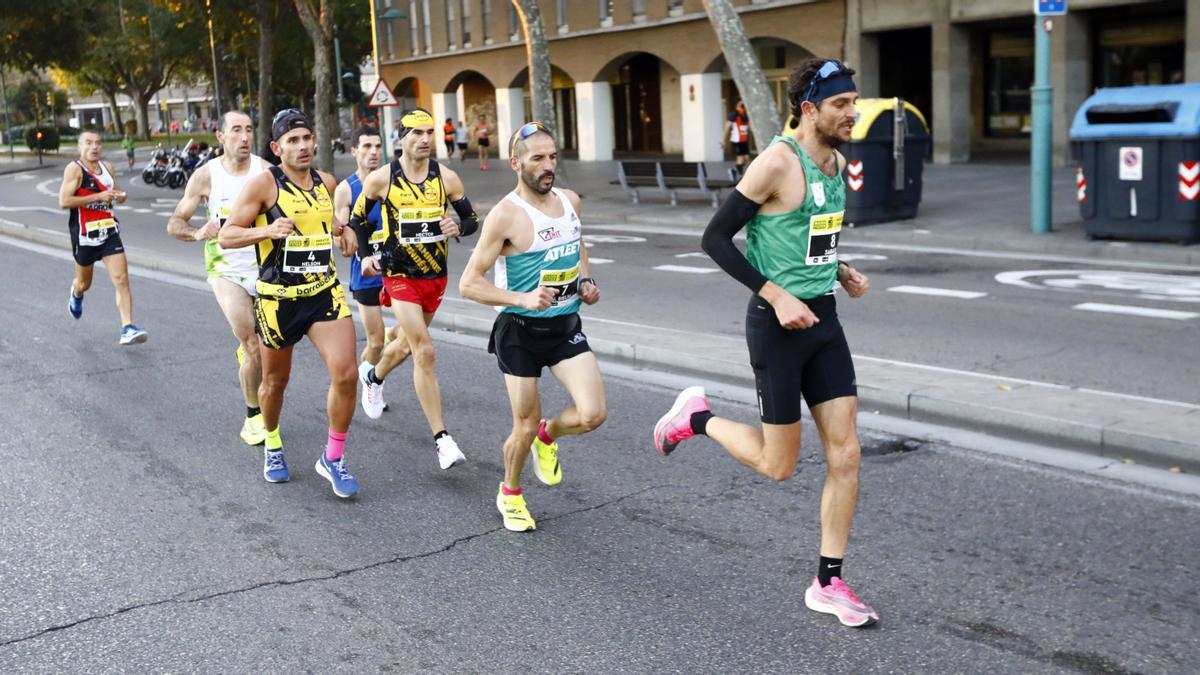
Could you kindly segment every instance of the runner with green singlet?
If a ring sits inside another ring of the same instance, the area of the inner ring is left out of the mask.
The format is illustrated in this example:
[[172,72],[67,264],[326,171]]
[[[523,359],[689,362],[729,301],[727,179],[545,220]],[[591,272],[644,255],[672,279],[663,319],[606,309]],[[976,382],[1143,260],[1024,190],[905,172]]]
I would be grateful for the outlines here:
[[[702,387],[686,388],[654,428],[654,446],[664,456],[692,435],[707,435],[745,465],[774,480],[785,480],[795,472],[800,448],[802,399],[807,402],[825,449],[827,469],[821,504],[821,541],[818,573],[805,593],[805,604],[815,611],[833,614],[846,626],[867,626],[879,621],[877,612],[860,601],[842,579],[842,564],[856,503],[861,451],[856,428],[857,396],[853,359],[837,316],[834,288],[839,281],[849,296],[858,298],[870,287],[867,277],[837,259],[844,212],[845,188],[841,174],[847,163],[835,147],[849,140],[856,118],[854,72],[839,61],[814,59],[802,64],[789,78],[788,96],[796,123],[786,135],[776,137],[755,160],[704,232],[703,249],[729,274],[753,291],[746,315],[746,336],[757,389],[762,429],[712,415]],[[747,226],[747,253],[744,257],[733,243],[735,233]]]

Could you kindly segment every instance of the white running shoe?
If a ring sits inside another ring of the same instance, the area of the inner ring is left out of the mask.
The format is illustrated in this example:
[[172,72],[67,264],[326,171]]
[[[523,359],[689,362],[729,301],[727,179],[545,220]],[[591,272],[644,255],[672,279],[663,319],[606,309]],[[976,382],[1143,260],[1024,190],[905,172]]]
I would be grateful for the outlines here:
[[369,381],[368,374],[373,367],[371,363],[363,361],[359,366],[359,379],[363,386],[361,401],[362,407],[369,418],[377,419],[381,416],[385,406],[383,399],[383,384],[374,384]]
[[440,467],[443,471],[463,463],[467,460],[451,436],[447,434],[435,440]]

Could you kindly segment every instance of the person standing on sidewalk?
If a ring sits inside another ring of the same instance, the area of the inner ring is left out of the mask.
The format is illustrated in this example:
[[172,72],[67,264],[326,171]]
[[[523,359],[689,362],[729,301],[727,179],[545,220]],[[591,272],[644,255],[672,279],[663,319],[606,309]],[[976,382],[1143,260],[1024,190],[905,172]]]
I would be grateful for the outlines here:
[[[703,249],[729,274],[752,291],[746,318],[746,335],[758,396],[762,429],[713,415],[701,387],[687,387],[653,429],[653,442],[659,453],[667,456],[692,435],[707,435],[743,464],[774,480],[787,480],[795,471],[801,444],[801,399],[807,402],[825,450],[827,466],[820,510],[821,534],[818,574],[804,594],[809,609],[835,615],[846,626],[867,626],[879,620],[877,612],[860,601],[843,580],[842,566],[857,498],[861,449],[856,428],[857,392],[852,357],[837,315],[834,288],[839,282],[851,298],[861,297],[870,286],[867,277],[837,259],[845,205],[844,158],[835,148],[849,140],[856,118],[854,72],[839,61],[812,59],[792,72],[787,93],[799,127],[777,138],[751,163],[744,177],[708,225],[702,239]],[[733,235],[748,225],[746,256],[733,244]]]
[[[537,527],[526,506],[520,482],[525,461],[532,455],[535,475],[545,485],[556,485],[562,481],[557,438],[591,432],[604,422],[607,414],[603,381],[578,315],[579,303],[594,304],[601,298],[597,284],[588,275],[588,257],[582,242],[579,195],[571,191],[553,188],[558,159],[555,139],[543,125],[535,121],[519,128],[511,140],[510,165],[517,175],[517,187],[489,212],[478,243],[460,278],[459,291],[464,297],[486,305],[502,307],[492,330],[488,351],[495,354],[505,380],[513,416],[513,428],[504,445],[504,477],[495,500],[506,530],[531,531]],[[571,396],[572,403],[556,417],[543,420],[538,382],[543,368],[547,366]],[[494,285],[484,275],[494,266]]]
[[[400,144],[403,152],[388,165],[369,173],[352,210],[350,224],[358,233],[363,272],[378,274],[382,266],[385,303],[391,305],[402,335],[386,345],[377,365],[360,364],[359,375],[363,388],[361,399],[364,411],[375,420],[383,411],[382,388],[385,377],[412,355],[414,388],[430,428],[440,468],[445,470],[465,462],[465,457],[445,426],[439,383],[436,378],[434,346],[428,327],[441,304],[448,281],[448,238],[472,235],[478,228],[478,220],[458,174],[431,158],[436,142],[435,119],[425,109],[407,110],[401,117]],[[379,201],[384,228],[380,262],[370,255],[368,214]],[[449,216],[447,206],[454,209],[462,225]]]
[[735,109],[728,117],[725,123],[722,147],[726,150],[732,145],[736,163],[735,170],[739,177],[745,174],[746,167],[750,160],[748,119],[744,102],[739,100],[736,105]]
[[59,194],[60,207],[70,211],[68,226],[75,266],[68,307],[70,315],[77,320],[82,317],[84,293],[91,287],[95,262],[103,260],[116,292],[116,303],[122,327],[118,343],[125,345],[145,342],[149,335],[132,323],[132,298],[128,275],[128,264],[120,234],[119,222],[113,212],[114,202],[124,204],[127,194],[120,190],[111,164],[102,159],[101,135],[96,131],[88,129],[80,133],[78,141],[79,157],[65,167]]
[[[247,412],[239,435],[247,445],[261,445],[265,440],[266,432],[259,404],[258,393],[262,378],[260,353],[255,336],[255,319],[254,306],[258,268],[255,252],[251,248],[223,249],[217,241],[218,234],[244,186],[255,176],[267,170],[267,162],[252,154],[253,122],[248,114],[237,110],[224,113],[217,138],[223,150],[219,157],[205,163],[189,178],[184,194],[167,223],[167,232],[178,240],[203,243],[206,276],[219,307],[239,344],[238,351],[239,378]],[[206,222],[199,228],[189,223],[203,199],[206,207]]]

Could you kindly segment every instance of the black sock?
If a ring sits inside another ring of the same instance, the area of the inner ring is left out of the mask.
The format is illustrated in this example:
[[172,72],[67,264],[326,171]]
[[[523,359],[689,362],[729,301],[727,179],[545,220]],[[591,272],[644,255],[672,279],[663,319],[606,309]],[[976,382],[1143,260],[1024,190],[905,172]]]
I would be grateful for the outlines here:
[[439,439],[444,436],[449,436],[448,432],[444,429],[434,434],[434,438],[435,442]]
[[705,435],[706,431],[706,426],[708,422],[714,415],[708,410],[692,413],[690,420],[691,428],[694,434],[701,435]]
[[379,379],[376,375],[375,368],[373,367],[367,372],[367,378],[370,383],[378,385],[383,383],[383,380]]
[[821,556],[819,560],[818,580],[821,586],[825,587],[829,586],[833,577],[837,577],[841,578],[842,558],[830,558]]
[[248,406],[246,410],[247,410],[246,416],[249,418],[261,414],[261,411],[259,407],[252,407]]

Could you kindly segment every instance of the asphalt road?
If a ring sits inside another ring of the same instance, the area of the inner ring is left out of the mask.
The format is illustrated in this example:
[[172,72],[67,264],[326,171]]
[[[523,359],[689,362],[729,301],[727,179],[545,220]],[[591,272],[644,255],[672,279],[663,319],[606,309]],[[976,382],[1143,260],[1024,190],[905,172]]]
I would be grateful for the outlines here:
[[[119,348],[110,284],[100,271],[79,323],[64,311],[69,260],[0,244],[0,265],[11,288],[0,336],[0,447],[11,469],[0,473],[0,672],[204,671],[209,672],[380,671],[505,672],[1187,672],[1200,660],[1200,594],[1195,577],[1195,542],[1200,540],[1200,501],[933,443],[897,452],[905,439],[868,433],[858,516],[846,569],[851,584],[883,617],[877,629],[851,630],[803,608],[802,593],[816,567],[817,510],[822,471],[812,428],[806,427],[803,468],[791,482],[771,483],[746,471],[705,439],[687,443],[667,461],[654,454],[648,432],[674,393],[636,379],[637,373],[606,365],[610,418],[596,434],[563,442],[564,483],[555,489],[529,484],[528,499],[540,530],[520,535],[503,531],[493,503],[509,416],[500,374],[477,340],[439,335],[439,369],[450,427],[470,461],[442,473],[402,369],[387,385],[393,410],[374,422],[357,415],[346,455],[363,488],[358,499],[339,501],[311,468],[324,438],[325,374],[308,342],[299,348],[282,421],[294,480],[275,486],[261,480],[261,456],[236,438],[241,412],[231,338],[209,293],[195,281],[172,283],[134,276],[135,315],[151,336],[146,345]],[[716,400],[720,413],[750,421],[751,407]],[[561,388],[546,381],[548,408],[563,404]]]
[[[941,250],[934,232],[925,246],[864,245],[850,229],[843,235],[842,254],[872,278],[872,292],[857,301],[841,296],[839,311],[856,358],[892,360],[1197,404],[1200,398],[1200,269],[1139,263],[1082,260],[1004,252]],[[602,285],[605,301],[594,309],[595,318],[637,324],[650,331],[662,327],[741,339],[748,292],[717,269],[699,249],[699,228],[610,225],[584,212],[595,276]],[[179,242],[166,235],[165,223],[182,191],[150,187],[122,177],[131,199],[120,212],[126,246],[201,273],[200,244]],[[65,238],[65,214],[56,207],[57,170],[0,176],[0,217]],[[469,251],[452,246],[451,269],[460,269]],[[452,283],[447,308],[461,301]],[[466,177],[482,182],[468,167]]]

